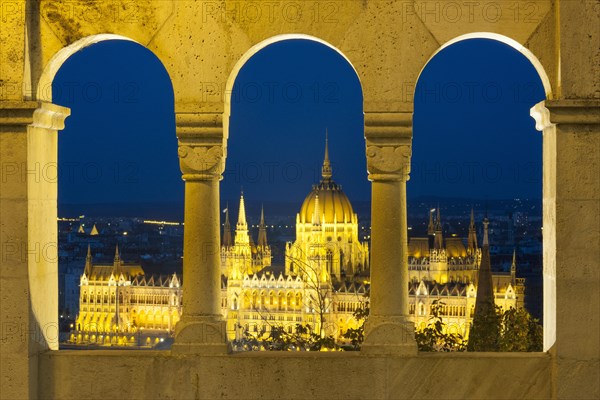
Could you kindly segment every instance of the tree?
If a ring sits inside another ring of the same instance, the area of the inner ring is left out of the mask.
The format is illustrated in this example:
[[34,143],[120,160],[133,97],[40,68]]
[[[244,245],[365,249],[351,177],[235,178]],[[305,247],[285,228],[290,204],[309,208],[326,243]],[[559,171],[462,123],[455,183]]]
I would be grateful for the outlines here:
[[318,255],[307,258],[303,252],[298,257],[286,256],[289,261],[294,264],[294,272],[301,277],[303,284],[301,296],[294,296],[295,300],[301,299],[300,310],[306,310],[306,314],[312,314],[312,319],[306,324],[297,324],[292,328],[275,321],[274,311],[265,307],[265,302],[261,301],[259,307],[258,300],[250,297],[247,301],[252,309],[260,318],[263,323],[261,329],[251,333],[248,328],[237,325],[242,332],[242,338],[233,342],[234,348],[241,350],[289,350],[312,351],[337,348],[334,337],[326,332],[327,316],[332,312],[332,303],[333,287],[330,275],[327,270],[324,257]]
[[[330,314],[332,305],[333,285],[330,273],[327,269],[327,256],[323,257],[318,250],[316,255],[308,255],[298,246],[294,247],[294,252],[300,252],[300,254],[286,254],[286,260],[293,266],[295,271],[301,278],[305,285],[304,290],[305,294],[302,298],[304,303],[303,306],[315,313],[317,319],[314,323],[316,329],[323,339],[327,336],[325,331],[327,320],[327,314]],[[322,244],[314,244],[315,248],[326,247]],[[328,260],[333,263],[336,260]]]
[[342,349],[350,351],[356,351],[360,350],[361,345],[364,340],[364,325],[369,315],[370,309],[368,300],[363,303],[363,306],[359,307],[353,312],[353,316],[359,324],[357,328],[350,328],[344,333],[343,337],[351,340],[351,347],[342,347]]
[[321,335],[312,331],[308,325],[296,324],[295,328],[292,333],[288,333],[282,325],[272,325],[267,333],[266,328],[255,334],[244,330],[242,339],[233,342],[235,349],[250,351],[258,351],[262,350],[277,351],[319,351],[327,349],[336,349],[338,348],[332,336],[321,337]]
[[438,300],[434,300],[431,306],[431,311],[432,315],[427,326],[423,330],[416,329],[415,334],[415,338],[419,351],[440,351],[444,352],[459,351],[466,351],[466,342],[461,334],[457,334],[447,333],[446,325],[440,316],[440,309],[446,304]]
[[476,331],[472,328],[470,333],[468,351],[487,351],[520,352],[542,351],[543,343],[543,329],[538,320],[534,318],[523,308],[516,309],[511,307],[507,310],[503,310],[495,305],[494,314],[478,320],[474,318],[473,325],[474,327],[476,322],[480,324]]
[[467,350],[479,352],[490,351],[499,351],[500,327],[501,314],[498,312],[498,308],[490,301],[486,301],[481,309],[477,311],[477,306],[470,329]]
[[523,308],[516,309],[512,307],[504,312],[499,311],[500,329],[499,350],[510,352],[525,352],[542,351],[543,345],[543,330],[538,320],[534,318]]
[[[497,325],[490,330],[498,332],[496,351],[511,352],[534,351],[542,351],[543,332],[538,320],[534,318],[523,308],[515,309],[511,307],[509,310],[503,311],[500,307],[495,307],[495,318],[484,322],[489,325],[494,321]],[[468,342],[462,335],[447,333],[446,325],[440,316],[440,310],[445,304],[438,300],[434,300],[431,307],[432,315],[427,326],[423,329],[416,329],[415,337],[419,351],[441,351],[446,352],[467,350]],[[359,323],[358,328],[345,331],[344,337],[351,340],[351,346],[341,348],[345,350],[359,350],[364,339],[364,323],[368,319],[369,311],[368,300],[364,307],[358,308],[353,314]]]

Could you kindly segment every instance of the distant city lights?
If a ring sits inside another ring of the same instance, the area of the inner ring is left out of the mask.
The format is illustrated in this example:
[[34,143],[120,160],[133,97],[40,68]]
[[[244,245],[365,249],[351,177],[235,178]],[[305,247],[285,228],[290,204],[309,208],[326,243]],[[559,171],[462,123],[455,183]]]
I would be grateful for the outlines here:
[[142,222],[146,224],[165,225],[178,226],[183,225],[183,223],[177,222],[162,221],[154,220],[145,220]]

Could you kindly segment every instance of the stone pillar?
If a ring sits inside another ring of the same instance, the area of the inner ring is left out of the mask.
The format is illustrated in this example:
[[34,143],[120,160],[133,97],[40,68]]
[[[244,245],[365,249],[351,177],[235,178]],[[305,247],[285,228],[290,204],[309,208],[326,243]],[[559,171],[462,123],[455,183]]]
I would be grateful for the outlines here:
[[549,350],[554,357],[555,366],[555,398],[598,398],[600,394],[600,288],[600,270],[597,263],[600,258],[600,165],[600,100],[557,100],[539,103],[532,110],[538,130],[543,130],[544,165],[543,198],[544,282],[544,350]]
[[0,102],[0,326],[0,382],[2,398],[37,398],[38,374],[38,353],[49,349],[58,350],[57,191],[57,131],[64,127],[64,120],[69,114],[69,109],[48,103],[30,102]]
[[365,340],[361,350],[366,353],[381,353],[415,355],[417,350],[414,334],[414,324],[408,320],[408,263],[407,252],[408,244],[406,192],[406,182],[409,178],[412,134],[412,113],[365,113],[365,123],[366,149],[369,178],[372,182],[371,261],[370,316],[365,327]]
[[219,185],[224,170],[225,146],[223,135],[222,118],[220,114],[185,113],[176,117],[180,165],[185,183],[184,249],[183,268],[183,311],[182,318],[176,326],[173,352],[210,353],[227,353],[226,322],[221,313],[220,222]]

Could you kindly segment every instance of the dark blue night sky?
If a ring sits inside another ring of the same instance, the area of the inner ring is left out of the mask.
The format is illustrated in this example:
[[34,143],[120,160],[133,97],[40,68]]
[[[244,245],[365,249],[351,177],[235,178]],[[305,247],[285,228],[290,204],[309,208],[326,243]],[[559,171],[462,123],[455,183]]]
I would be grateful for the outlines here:
[[[329,132],[330,150],[335,178],[353,201],[370,200],[370,184],[367,179],[363,132],[362,99],[360,84],[351,66],[336,52],[316,42],[294,40],[271,45],[252,57],[238,75],[234,88],[227,165],[222,184],[222,199],[237,199],[241,186],[249,201],[281,201],[300,202],[319,177],[326,127]],[[528,108],[544,98],[543,88],[535,69],[524,56],[504,44],[490,40],[477,39],[458,43],[443,50],[425,67],[416,89],[414,125],[413,170],[408,188],[410,197],[429,195],[471,198],[541,198],[541,134],[535,130]],[[61,68],[54,81],[54,103],[71,107],[72,113],[59,137],[59,204],[162,202],[183,202],[183,186],[178,165],[173,109],[173,93],[167,72],[151,52],[132,42],[110,41],[91,46],[72,56]]]

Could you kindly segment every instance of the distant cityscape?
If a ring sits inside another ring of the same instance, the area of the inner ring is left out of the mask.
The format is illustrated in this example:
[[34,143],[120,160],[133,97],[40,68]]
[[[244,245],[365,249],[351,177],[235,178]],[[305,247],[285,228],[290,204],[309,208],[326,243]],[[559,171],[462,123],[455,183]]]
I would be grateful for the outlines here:
[[[148,204],[133,206],[98,205],[60,206],[58,223],[59,239],[59,312],[62,332],[66,332],[71,328],[79,311],[80,294],[79,290],[80,278],[84,270],[88,245],[95,261],[112,261],[117,242],[122,260],[139,263],[147,275],[166,276],[182,273],[183,245],[183,221],[176,215],[182,215],[181,206]],[[486,215],[490,221],[489,232],[492,269],[496,272],[509,272],[515,250],[518,276],[526,278],[525,306],[533,316],[542,319],[542,213],[540,200],[515,199],[509,200],[473,200],[430,197],[409,200],[408,209],[409,237],[426,236],[428,217],[431,210],[439,207],[443,215],[443,237],[467,238],[471,208],[473,208],[476,220],[481,221]],[[274,267],[284,264],[285,244],[295,239],[295,221],[298,203],[263,203],[246,200],[247,216],[250,233],[257,235],[261,206],[264,206],[266,223]],[[354,208],[359,217],[359,239],[370,242],[370,202],[353,202]],[[223,200],[222,209],[236,203],[237,199]],[[478,235],[482,234],[479,223]]]

